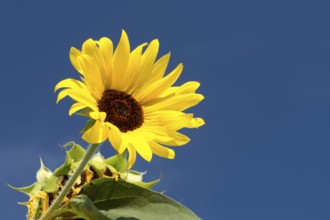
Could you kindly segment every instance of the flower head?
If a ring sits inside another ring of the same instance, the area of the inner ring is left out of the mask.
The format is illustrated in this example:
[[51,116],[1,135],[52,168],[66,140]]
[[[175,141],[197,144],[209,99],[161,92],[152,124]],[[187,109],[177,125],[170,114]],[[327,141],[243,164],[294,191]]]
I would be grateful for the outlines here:
[[204,97],[200,94],[195,93],[200,84],[196,82],[188,82],[180,86],[173,86],[183,70],[183,66],[181,63],[173,70],[165,76],[170,57],[169,53],[156,60],[160,43],[156,39],[148,43],[143,43],[131,51],[128,36],[123,30],[120,40],[114,51],[112,40],[104,37],[99,40],[89,39],[83,43],[82,50],[71,48],[70,53],[70,59],[73,65],[81,75],[81,81],[70,78],[61,81],[56,85],[55,90],[62,89],[58,95],[57,102],[67,96],[71,97],[75,102],[69,110],[69,116],[81,110],[86,116],[92,119],[93,124],[84,133],[82,137],[86,142],[93,144],[101,143],[108,139],[117,152],[122,153],[126,150],[129,152],[128,167],[132,166],[136,159],[136,152],[149,162],[154,154],[166,158],[173,159],[175,155],[174,151],[166,146],[180,146],[186,144],[190,139],[177,131],[183,128],[196,128],[204,124],[203,118],[193,118],[193,114],[184,113],[183,111],[199,103]]

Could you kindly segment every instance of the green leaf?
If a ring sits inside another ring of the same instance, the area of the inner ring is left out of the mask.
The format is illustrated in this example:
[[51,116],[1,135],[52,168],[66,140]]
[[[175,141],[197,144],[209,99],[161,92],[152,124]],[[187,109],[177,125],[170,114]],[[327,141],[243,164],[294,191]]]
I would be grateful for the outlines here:
[[69,155],[72,157],[70,158],[76,162],[80,161],[86,153],[86,151],[83,147],[78,144],[76,144],[76,143],[72,141],[67,143],[63,146],[66,147],[71,147],[70,151],[69,149]]
[[54,219],[72,220],[74,219],[81,218],[87,220],[110,220],[112,219],[108,218],[101,213],[90,200],[86,195],[80,195],[76,197],[71,199],[70,199],[69,203],[60,208],[59,210],[55,211],[52,217],[58,217]]
[[119,153],[111,157],[107,158],[104,162],[109,165],[113,167],[119,172],[123,172],[125,171],[127,166],[126,151],[121,154],[119,154]]
[[74,161],[73,161],[69,152],[67,150],[66,152],[66,161],[59,167],[55,170],[53,174],[56,176],[65,175],[71,174],[70,173],[71,169],[71,165],[72,165]]
[[99,210],[107,217],[115,220],[124,219],[144,220],[165,219],[196,220],[201,219],[186,207],[164,195],[136,185],[122,181],[116,181],[112,179],[96,179],[89,184],[83,187],[81,193],[87,195],[88,197]]

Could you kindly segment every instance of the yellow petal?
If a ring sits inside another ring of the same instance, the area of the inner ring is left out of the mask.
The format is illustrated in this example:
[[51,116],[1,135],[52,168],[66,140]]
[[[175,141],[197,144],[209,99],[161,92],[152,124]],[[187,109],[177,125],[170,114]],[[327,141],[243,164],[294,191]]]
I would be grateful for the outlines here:
[[98,48],[96,44],[93,39],[90,38],[84,42],[82,46],[82,53],[84,53],[88,55],[93,58],[97,58],[94,56],[98,56],[97,51]]
[[163,126],[149,125],[148,124],[143,126],[143,129],[148,131],[154,134],[153,138],[152,140],[164,145],[171,146],[181,146],[188,143],[190,140],[190,138],[174,130],[169,129],[167,126]]
[[67,89],[63,90],[58,94],[57,103],[62,99],[67,96],[71,97],[74,100],[83,104],[84,104],[90,108],[95,111],[99,111],[98,110],[97,104],[94,98],[90,96],[90,94],[84,90],[70,89]]
[[174,159],[175,155],[175,154],[174,150],[170,149],[159,144],[155,142],[151,142],[149,143],[151,148],[152,152],[158,156],[165,158],[172,159]]
[[196,127],[197,125],[195,120],[193,120],[193,114],[187,114],[180,111],[166,110],[162,110],[164,111],[159,111],[152,113],[155,115],[151,116],[153,120],[157,120],[160,125],[172,130],[178,130],[185,127],[187,128],[188,127],[193,128],[191,127]]
[[154,98],[158,96],[164,91],[174,84],[180,75],[183,69],[183,65],[179,64],[172,72],[165,77],[153,83],[145,89],[141,90],[135,95],[134,96],[137,101],[143,105],[144,104],[148,102]]
[[147,132],[148,132],[153,135],[152,137],[154,138],[150,139],[149,138],[149,142],[151,140],[156,140],[156,139],[163,142],[163,143],[167,143],[173,141],[173,138],[169,136],[168,131],[170,130],[163,126],[160,126],[158,122],[157,121],[157,125],[144,124],[143,129]]
[[74,103],[71,107],[69,111],[69,114],[70,116],[78,111],[83,109],[87,107],[85,104],[78,103]]
[[83,68],[82,70],[80,66],[78,63],[77,58],[83,53],[77,49],[73,47],[71,47],[69,56],[70,58],[70,60],[72,64],[78,72],[82,74],[83,76],[84,74]]
[[141,63],[140,68],[134,79],[134,86],[132,86],[136,89],[140,88],[144,85],[148,84],[150,82],[150,78],[152,78],[152,75],[151,75],[156,58],[158,53],[159,47],[159,41],[156,39],[151,42],[150,43],[143,54],[141,58]]
[[124,134],[122,134],[118,128],[110,123],[107,123],[107,125],[109,128],[108,139],[112,146],[114,147],[117,152],[122,153],[123,153],[127,146],[126,142],[125,141]]
[[63,97],[68,96],[73,97],[80,96],[80,97],[90,101],[91,102],[96,104],[96,102],[94,98],[91,95],[88,90],[80,89],[64,89],[58,93],[58,98],[57,102],[60,101]]
[[164,75],[166,71],[170,58],[170,53],[167,54],[163,56],[154,64],[151,76],[151,82],[153,82],[162,78]]
[[138,132],[132,131],[131,133],[130,131],[126,133],[128,137],[127,138],[132,145],[133,145],[136,150],[146,161],[150,162],[152,158],[152,152],[149,145],[148,144],[145,140],[143,136],[140,136]]
[[78,63],[80,66],[84,71],[84,79],[85,79],[91,94],[96,100],[100,100],[104,91],[105,86],[104,83],[101,78],[99,69],[96,62],[90,57],[84,54],[77,58]]
[[106,113],[105,112],[93,111],[95,112],[90,112],[89,115],[92,119],[97,120],[101,120],[99,121],[104,122],[106,117]]
[[112,67],[113,69],[111,81],[111,88],[117,90],[122,90],[123,83],[121,79],[122,75],[126,73],[127,67],[129,60],[130,50],[130,46],[128,37],[125,31],[123,29],[122,31],[122,35],[115,52],[112,61]]
[[67,96],[68,96],[68,91],[67,90],[69,89],[64,89],[66,90],[63,90],[59,93],[57,97],[56,103],[57,105],[59,101],[60,101]]
[[177,87],[171,87],[169,88],[160,95],[161,97],[165,97],[169,95],[179,95],[184,94],[195,93],[198,88],[199,88],[200,84],[200,83],[195,81],[191,81]]
[[100,49],[97,43],[97,42],[92,39],[88,39],[83,43],[82,50],[83,53],[86,54],[93,59],[96,63],[99,69],[100,73],[100,78],[102,82],[105,82],[106,78],[106,71],[107,71],[104,59]]
[[144,109],[145,114],[147,114],[154,111],[163,110],[173,110],[182,111],[193,106],[198,104],[198,103],[204,99],[204,96],[200,94],[196,94],[192,93],[194,94],[187,94],[177,95],[164,99],[160,101],[156,100],[147,104],[143,109]]
[[175,92],[177,95],[184,94],[192,93],[197,92],[195,91],[199,88],[200,84],[200,83],[195,81],[192,81],[188,82],[184,84],[183,85],[178,87],[177,91]]
[[112,68],[113,47],[113,45],[112,41],[108,38],[104,37],[97,41],[98,46],[99,44],[99,49],[102,57],[105,68],[105,81],[106,89],[110,89],[111,82]]
[[107,139],[108,135],[109,128],[103,125],[105,124],[98,120],[96,120],[94,125],[90,128],[82,135],[82,139],[91,144],[96,144],[104,142]]
[[167,143],[171,146],[181,146],[187,144],[189,141],[190,143],[190,138],[187,136],[175,131],[172,131],[171,130],[170,135],[173,139],[174,140]]
[[192,126],[190,127],[186,127],[189,128],[197,128],[204,125],[205,123],[205,121],[201,118],[193,118],[190,124]]
[[193,118],[193,114],[187,114],[179,111],[175,111],[170,110],[166,111],[161,111],[159,112],[160,116],[158,119],[163,126],[165,126],[170,129],[177,130],[181,129],[182,128],[197,128],[205,124],[204,120],[201,118]]
[[136,78],[139,72],[138,72],[140,67],[142,51],[143,49],[147,44],[148,43],[143,43],[137,47],[131,52],[129,57],[129,61],[126,73],[122,77],[122,79],[124,83],[123,88],[122,86],[123,91],[127,91],[130,95],[132,92],[133,86]]
[[63,88],[67,88],[76,89],[76,88],[81,89],[87,89],[87,86],[85,84],[78,80],[70,78],[68,78],[63,80],[58,83],[57,84],[55,87],[54,92],[55,92],[59,89]]
[[130,169],[134,164],[136,160],[136,151],[134,147],[130,145],[129,145],[127,149],[128,149],[128,153],[129,155],[127,163],[127,169]]
[[159,143],[169,146],[181,146],[187,144],[190,140],[190,138],[185,135],[182,134],[176,131],[168,131],[168,134],[172,139],[168,141],[164,141],[158,138],[155,140]]

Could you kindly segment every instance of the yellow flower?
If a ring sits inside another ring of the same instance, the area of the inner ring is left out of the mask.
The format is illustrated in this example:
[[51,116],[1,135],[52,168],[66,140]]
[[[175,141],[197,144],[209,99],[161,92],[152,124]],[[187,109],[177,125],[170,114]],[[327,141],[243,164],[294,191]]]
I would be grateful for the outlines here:
[[159,48],[159,43],[157,39],[140,45],[131,51],[128,37],[124,29],[117,47],[113,52],[113,42],[108,38],[104,37],[99,40],[89,39],[83,43],[82,50],[71,48],[70,53],[70,59],[73,65],[81,75],[81,81],[70,78],[60,81],[56,86],[54,90],[63,89],[58,95],[57,102],[67,96],[71,97],[75,102],[69,110],[69,116],[83,109],[95,123],[81,137],[87,142],[93,144],[101,143],[108,139],[117,152],[122,153],[127,149],[129,153],[128,169],[135,163],[137,151],[146,161],[151,161],[153,154],[166,158],[173,159],[176,152],[164,146],[180,146],[186,144],[190,139],[177,131],[182,128],[196,128],[204,124],[203,118],[193,118],[193,114],[187,114],[182,111],[199,103],[204,97],[200,94],[195,93],[200,84],[192,81],[179,86],[173,86],[183,70],[182,62],[171,72],[165,76],[165,72],[170,58],[170,52],[156,61]]

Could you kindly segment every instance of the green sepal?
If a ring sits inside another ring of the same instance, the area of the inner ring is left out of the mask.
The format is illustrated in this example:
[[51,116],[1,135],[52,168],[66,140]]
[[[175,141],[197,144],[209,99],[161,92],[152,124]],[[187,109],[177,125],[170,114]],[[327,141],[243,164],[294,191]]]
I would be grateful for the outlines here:
[[19,205],[28,206],[28,202],[17,202]]
[[105,164],[108,169],[109,169],[112,174],[116,174],[114,173],[118,174],[119,172],[113,167],[107,164]]
[[47,181],[42,187],[42,191],[43,191],[47,193],[52,193],[56,192],[59,186],[59,182],[57,177],[55,176],[51,176]]
[[[33,220],[38,220],[39,218],[40,217],[37,217],[41,215],[40,211],[41,213],[41,208],[37,208],[36,210],[36,214],[33,216]],[[37,203],[38,201],[38,207],[41,207],[42,206],[41,202],[42,204],[42,199],[38,199]]]
[[86,154],[86,150],[81,146],[80,145],[75,143],[76,142],[71,141],[64,145],[64,147],[71,147],[71,150],[70,148],[69,153],[71,157],[71,159],[75,161],[76,162],[80,161],[84,156]]
[[143,181],[139,182],[134,182],[133,184],[137,185],[144,188],[150,189],[158,183],[160,182],[160,179],[156,179],[156,180],[149,182],[141,182]]
[[118,153],[115,155],[106,159],[104,162],[109,165],[115,168],[118,172],[122,173],[126,171],[127,166],[126,151],[122,153],[123,154]]
[[92,159],[90,160],[89,165],[95,170],[98,175],[99,175],[105,171],[106,169],[106,164],[104,162],[104,158],[98,151],[98,153],[94,155]]
[[149,182],[143,182],[143,175],[147,174],[145,173],[147,172],[141,172],[133,170],[129,170],[122,173],[120,173],[121,179],[122,179],[127,182],[132,183],[139,186],[150,189],[159,182],[160,182],[160,179],[157,179],[153,181]]
[[95,120],[88,120],[85,126],[80,132],[82,135],[84,133],[95,124]]
[[8,184],[9,187],[15,190],[23,193],[31,197],[32,196],[40,191],[42,187],[41,183],[35,182],[35,183],[29,186],[23,187],[14,187]]
[[36,176],[37,182],[41,183],[45,183],[50,176],[52,176],[52,172],[45,166],[41,158],[40,159],[40,167],[36,174]]
[[53,174],[56,176],[65,175],[69,175],[71,173],[73,161],[69,152],[67,150],[66,152],[66,159],[64,163],[65,164],[63,164],[55,170]]

